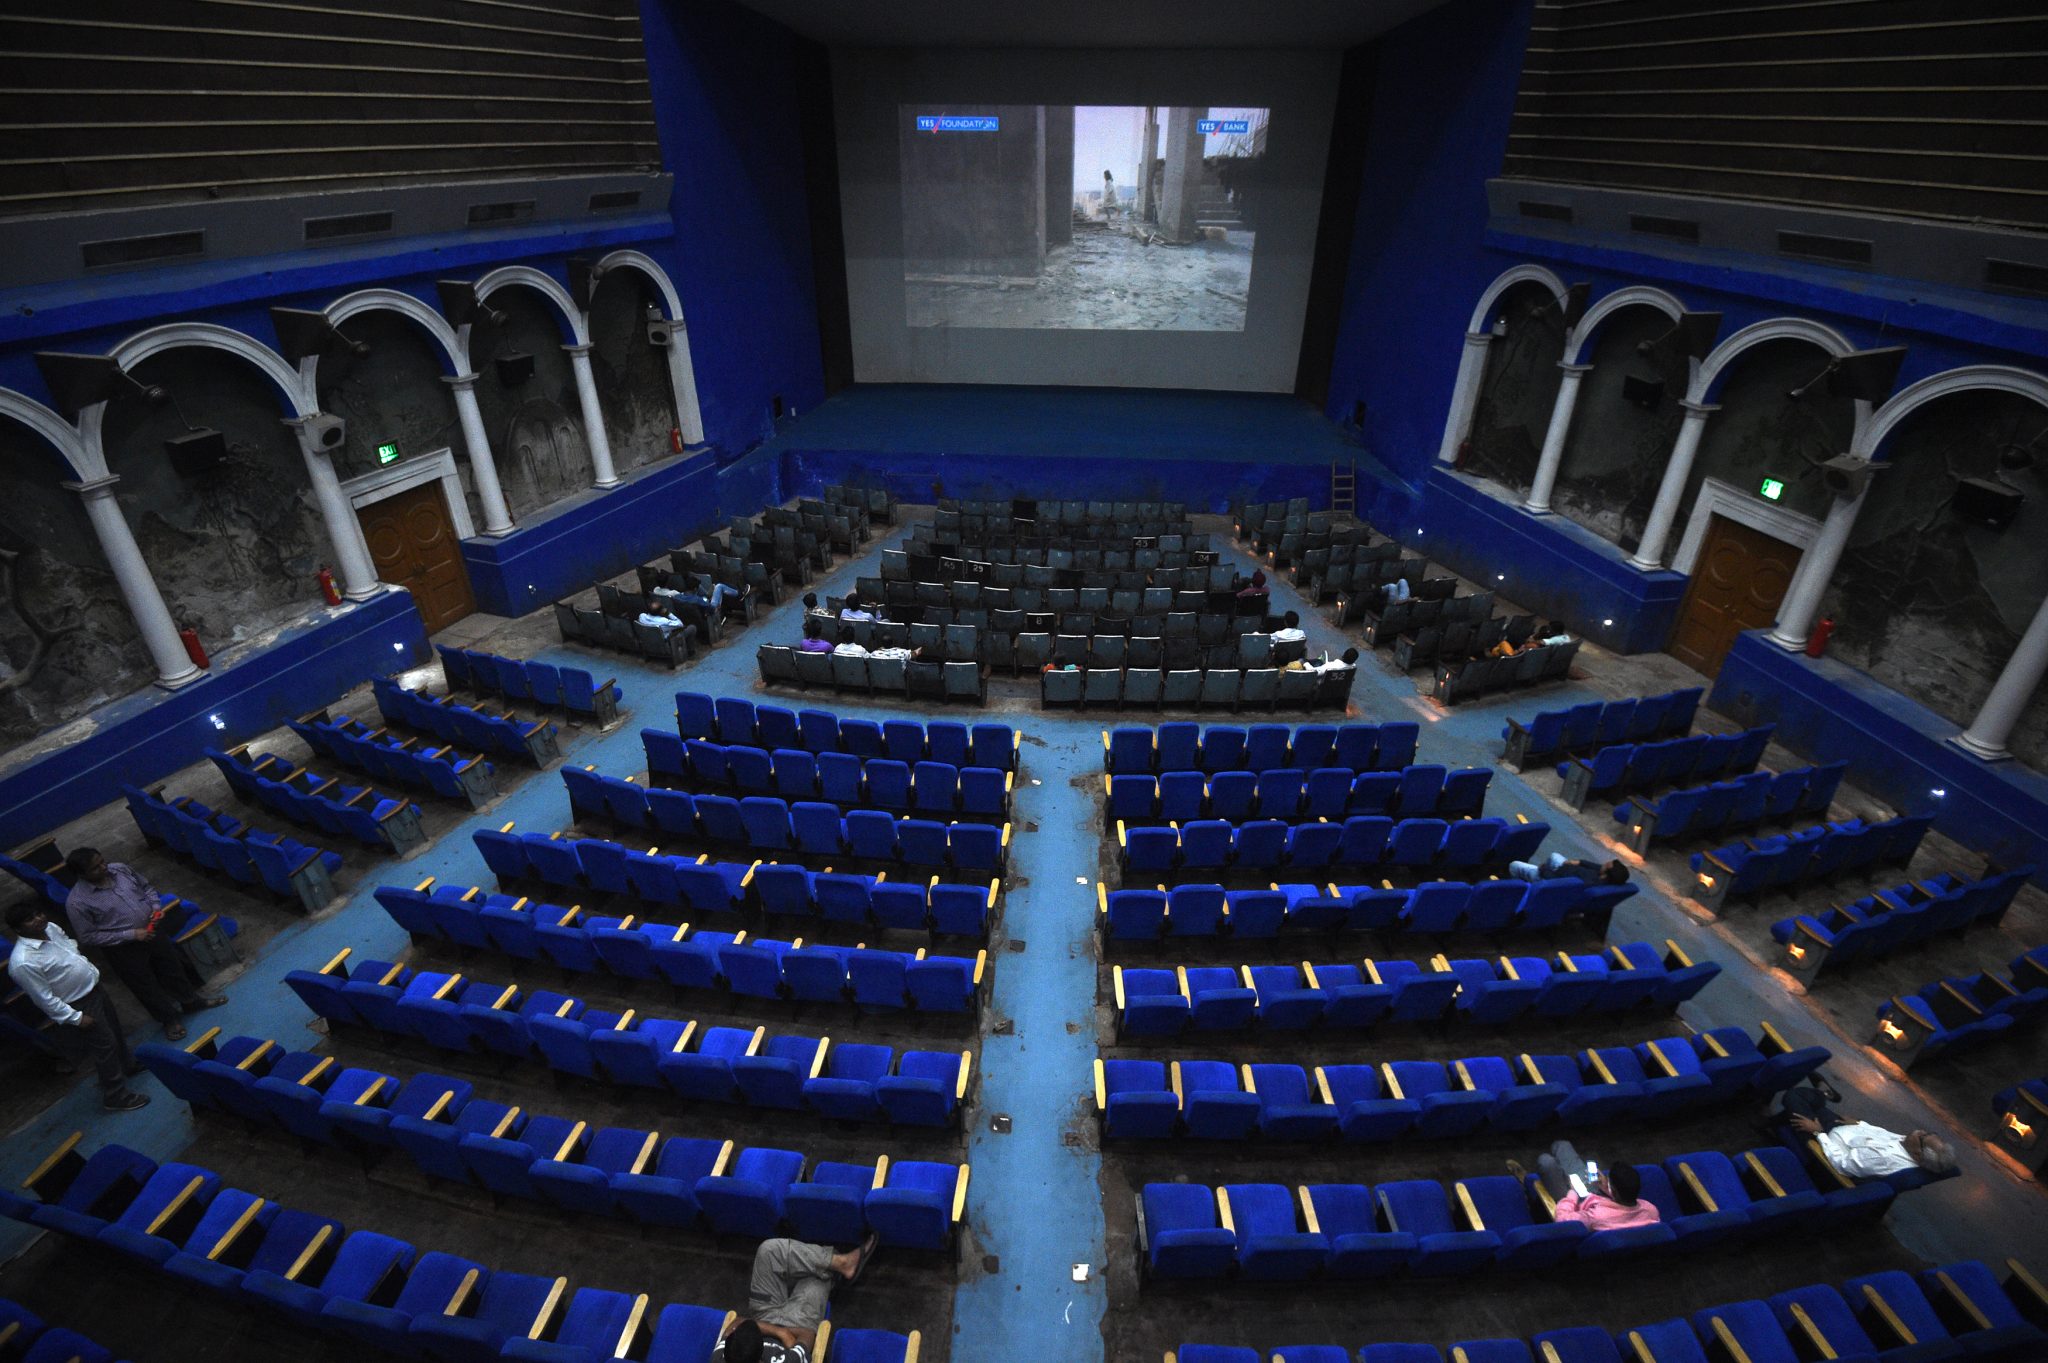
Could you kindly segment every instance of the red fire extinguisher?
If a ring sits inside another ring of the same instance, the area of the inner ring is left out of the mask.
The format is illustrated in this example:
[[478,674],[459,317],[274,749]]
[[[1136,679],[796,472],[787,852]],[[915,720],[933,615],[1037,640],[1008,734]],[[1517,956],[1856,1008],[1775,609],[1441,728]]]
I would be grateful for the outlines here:
[[210,669],[210,661],[195,630],[190,627],[179,630],[179,636],[193,664],[203,670]]
[[1816,625],[1805,646],[1805,654],[1812,658],[1820,658],[1824,653],[1836,623],[1832,617],[1824,617]]
[[684,447],[683,437],[680,427],[672,427],[671,438],[672,452],[679,453],[683,451]]
[[326,603],[331,606],[341,605],[342,598],[335,581],[331,567],[323,565],[316,574],[317,581]]

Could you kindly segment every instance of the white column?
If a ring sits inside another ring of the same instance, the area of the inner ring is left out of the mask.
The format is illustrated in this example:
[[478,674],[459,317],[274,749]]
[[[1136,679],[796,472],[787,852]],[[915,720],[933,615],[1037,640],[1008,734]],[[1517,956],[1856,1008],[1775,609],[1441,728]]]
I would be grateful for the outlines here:
[[451,386],[476,489],[484,518],[483,536],[500,537],[511,533],[514,528],[498,477],[479,405],[474,390],[478,374],[466,373],[442,378]]
[[593,485],[598,488],[611,488],[619,485],[603,420],[590,357],[593,346],[590,342],[562,347],[570,357],[593,466]]
[[699,398],[687,336],[682,318],[671,319],[670,342],[666,354],[678,424],[685,446],[703,443],[704,435],[701,420]]
[[2044,599],[2024,634],[1968,729],[1954,739],[1956,745],[1976,756],[1990,761],[2011,757],[2006,742],[2048,670],[2048,599]]
[[1767,638],[1790,651],[1803,651],[1810,635],[1823,593],[1831,582],[1867,493],[1867,489],[1852,498],[1835,498],[1814,541],[1804,552],[1779,607],[1778,618]]
[[1719,408],[1715,405],[1682,401],[1685,415],[1637,551],[1629,560],[1632,565],[1648,570],[1660,569],[1663,565],[1663,552],[1699,446],[1707,417]]
[[63,484],[81,495],[85,510],[126,605],[141,634],[158,673],[157,685],[173,690],[200,678],[202,673],[188,656],[174,621],[112,492],[119,476],[111,475],[88,482]]
[[1524,508],[1533,513],[1548,513],[1551,508],[1550,500],[1559,469],[1582,378],[1591,366],[1559,362],[1562,376],[1538,464]]
[[377,577],[360,522],[341,488],[326,451],[315,446],[304,417],[285,421],[297,434],[315,498],[319,507],[340,568],[344,594],[349,600],[364,601],[387,590]]
[[1484,375],[1487,353],[1492,337],[1490,333],[1483,331],[1466,333],[1444,435],[1438,458],[1445,465],[1455,464],[1460,446],[1469,432]]

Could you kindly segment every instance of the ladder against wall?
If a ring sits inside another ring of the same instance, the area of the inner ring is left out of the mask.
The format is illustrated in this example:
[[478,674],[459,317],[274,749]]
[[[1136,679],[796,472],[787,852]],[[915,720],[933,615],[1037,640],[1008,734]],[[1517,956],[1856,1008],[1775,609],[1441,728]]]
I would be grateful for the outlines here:
[[1355,462],[1339,463],[1333,460],[1331,467],[1331,487],[1330,510],[1356,515],[1356,501],[1357,479]]

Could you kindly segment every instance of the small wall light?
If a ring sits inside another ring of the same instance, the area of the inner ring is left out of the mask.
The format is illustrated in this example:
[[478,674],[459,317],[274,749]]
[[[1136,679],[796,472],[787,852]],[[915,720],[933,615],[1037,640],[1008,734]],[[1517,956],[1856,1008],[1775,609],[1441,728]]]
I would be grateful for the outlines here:
[[224,730],[226,727],[225,722],[219,714],[215,713],[208,717],[214,728],[218,730]]

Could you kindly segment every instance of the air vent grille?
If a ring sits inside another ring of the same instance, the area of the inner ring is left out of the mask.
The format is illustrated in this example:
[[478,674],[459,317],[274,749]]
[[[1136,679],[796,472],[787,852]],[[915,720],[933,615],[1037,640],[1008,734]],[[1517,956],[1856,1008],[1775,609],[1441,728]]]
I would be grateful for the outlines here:
[[638,206],[642,196],[640,190],[602,192],[591,195],[589,202],[589,211],[593,213],[616,212],[629,210]]
[[1518,211],[1523,218],[1546,220],[1569,224],[1575,220],[1572,205],[1530,200],[1521,200],[1518,204]]
[[393,227],[393,214],[388,210],[304,219],[304,239],[310,242],[365,237],[389,234]]
[[1779,231],[1778,236],[1779,254],[1840,264],[1868,265],[1872,262],[1873,247],[1870,241],[1791,231]]
[[2048,265],[2012,261],[1988,257],[1985,261],[1984,281],[1987,288],[2039,297],[2048,297]]
[[532,220],[536,203],[532,200],[504,202],[471,204],[467,211],[467,222],[473,226]]
[[80,248],[83,267],[89,270],[111,269],[159,263],[181,259],[199,257],[205,255],[205,235],[203,229],[82,243]]
[[1630,231],[1691,243],[1698,243],[1700,239],[1700,224],[1693,220],[1651,215],[1629,214]]

